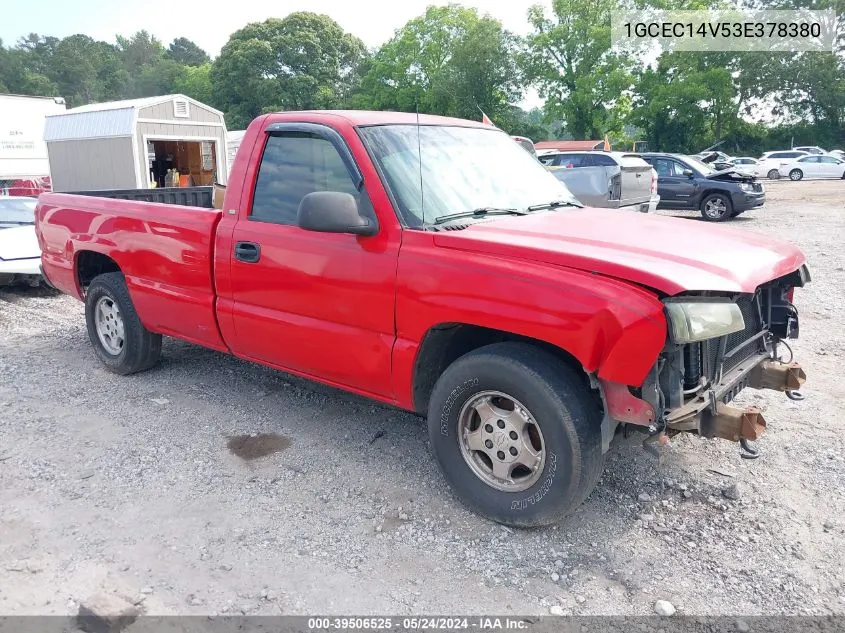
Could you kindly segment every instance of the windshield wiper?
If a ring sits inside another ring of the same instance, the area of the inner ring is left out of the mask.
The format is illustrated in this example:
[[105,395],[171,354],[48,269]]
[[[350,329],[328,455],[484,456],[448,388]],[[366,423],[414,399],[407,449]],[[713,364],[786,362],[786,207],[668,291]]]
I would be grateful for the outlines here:
[[444,215],[437,218],[434,222],[435,225],[444,223],[456,219],[474,217],[482,217],[488,215],[524,215],[528,212],[512,208],[481,207],[470,211]]
[[558,200],[527,207],[527,210],[531,212],[546,209],[552,209],[565,206],[569,206],[583,208],[583,205],[570,200]]

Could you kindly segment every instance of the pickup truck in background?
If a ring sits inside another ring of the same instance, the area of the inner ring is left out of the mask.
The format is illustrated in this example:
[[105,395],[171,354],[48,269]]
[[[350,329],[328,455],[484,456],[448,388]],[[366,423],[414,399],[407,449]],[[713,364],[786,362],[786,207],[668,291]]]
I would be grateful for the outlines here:
[[642,212],[654,211],[659,203],[657,188],[657,177],[651,166],[638,155],[619,152],[591,151],[570,151],[546,150],[538,155],[538,160],[563,182],[574,196],[586,206],[636,210]]
[[510,526],[532,526],[553,523],[578,506],[598,482],[612,438],[622,425],[643,430],[659,445],[681,430],[743,443],[758,438],[766,425],[758,409],[731,406],[730,401],[745,387],[793,391],[806,379],[799,363],[780,360],[780,340],[797,337],[799,321],[792,294],[810,280],[803,253],[791,244],[725,227],[694,225],[686,220],[582,207],[561,182],[501,130],[472,121],[390,112],[302,111],[262,115],[250,124],[234,162],[221,209],[56,193],[40,195],[35,217],[45,275],[56,288],[85,302],[87,331],[96,356],[112,373],[129,374],[153,368],[160,358],[162,336],[170,336],[344,389],[427,417],[433,455],[458,497],[479,513]]

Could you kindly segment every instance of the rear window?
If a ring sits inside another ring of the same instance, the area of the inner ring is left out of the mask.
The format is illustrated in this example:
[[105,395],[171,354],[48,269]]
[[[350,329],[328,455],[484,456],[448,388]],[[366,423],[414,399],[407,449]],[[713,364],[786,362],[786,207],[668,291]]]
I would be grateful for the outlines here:
[[593,154],[589,157],[591,158],[591,163],[595,166],[616,166],[617,164],[615,160],[609,156],[602,154]]
[[587,161],[588,155],[582,154],[559,154],[559,160],[554,164],[561,166],[561,167],[574,168],[587,166]]

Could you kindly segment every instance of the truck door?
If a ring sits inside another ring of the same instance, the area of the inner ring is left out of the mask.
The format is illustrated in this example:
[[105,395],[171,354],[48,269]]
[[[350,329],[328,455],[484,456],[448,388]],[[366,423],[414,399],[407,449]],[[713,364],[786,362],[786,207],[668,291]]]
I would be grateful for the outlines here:
[[361,209],[372,210],[370,198],[352,156],[342,137],[330,128],[320,125],[277,124],[258,141],[265,144],[252,193],[243,192],[242,203],[249,208],[241,211],[233,228],[231,260],[231,305],[234,334],[233,351],[239,356],[378,396],[392,397],[390,363],[394,335],[394,299],[399,240],[382,232],[372,237],[308,231],[296,226],[299,203],[306,194],[318,191],[338,191],[353,194]]

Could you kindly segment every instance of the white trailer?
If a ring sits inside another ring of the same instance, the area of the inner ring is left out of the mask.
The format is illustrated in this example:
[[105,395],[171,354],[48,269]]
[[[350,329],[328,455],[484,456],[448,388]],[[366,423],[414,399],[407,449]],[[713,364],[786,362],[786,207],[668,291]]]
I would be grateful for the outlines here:
[[44,138],[45,116],[59,114],[66,110],[65,100],[59,97],[38,97],[4,94],[0,94],[0,181],[13,181],[21,179],[34,179],[50,175],[47,147]]

